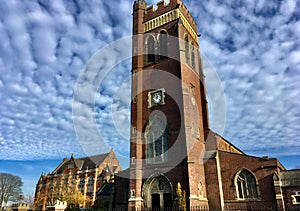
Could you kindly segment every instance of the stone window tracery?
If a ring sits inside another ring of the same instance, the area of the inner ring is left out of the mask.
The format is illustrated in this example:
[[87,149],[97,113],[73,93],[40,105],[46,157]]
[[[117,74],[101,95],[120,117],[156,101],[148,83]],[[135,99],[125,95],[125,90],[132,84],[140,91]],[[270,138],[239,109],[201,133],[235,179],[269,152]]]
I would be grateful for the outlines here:
[[145,135],[147,146],[146,144],[147,150],[146,148],[147,162],[148,164],[155,163],[161,163],[167,161],[168,140],[168,137],[166,120],[159,117],[160,116],[155,116],[154,118],[149,120],[149,122],[147,126]]
[[237,174],[236,177],[235,182],[237,193],[238,199],[257,199],[258,197],[257,185],[255,176],[250,172],[247,170],[243,170]]

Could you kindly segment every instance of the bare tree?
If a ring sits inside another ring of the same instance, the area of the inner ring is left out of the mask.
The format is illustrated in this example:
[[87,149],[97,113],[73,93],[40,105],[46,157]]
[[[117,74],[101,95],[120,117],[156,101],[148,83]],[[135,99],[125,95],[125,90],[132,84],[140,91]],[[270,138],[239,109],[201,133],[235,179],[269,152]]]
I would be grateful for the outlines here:
[[28,194],[24,195],[24,201],[23,199],[24,203],[25,203],[29,205],[31,209],[32,208],[34,207],[34,194],[32,193],[26,193]]
[[14,202],[19,200],[19,198],[22,194],[22,190],[21,188],[23,184],[23,183],[20,177],[11,174],[5,173],[0,173],[0,202],[1,208],[9,201],[10,201]]

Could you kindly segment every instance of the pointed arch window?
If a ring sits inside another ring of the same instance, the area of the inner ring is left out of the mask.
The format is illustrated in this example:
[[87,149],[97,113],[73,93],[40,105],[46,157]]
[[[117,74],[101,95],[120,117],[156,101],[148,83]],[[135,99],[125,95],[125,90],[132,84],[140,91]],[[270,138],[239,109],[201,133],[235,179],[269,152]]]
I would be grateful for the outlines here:
[[255,176],[249,171],[247,170],[243,170],[237,174],[235,179],[235,183],[237,192],[238,199],[256,199],[258,198],[257,185]]
[[146,137],[146,150],[147,162],[148,164],[165,162],[167,161],[168,139],[168,132],[167,127],[166,120],[159,117],[160,116],[153,117],[155,118],[150,119],[148,124],[146,128],[145,139]]
[[163,30],[159,33],[159,60],[165,59],[167,57],[168,53],[168,45],[167,32]]
[[185,53],[186,63],[189,64],[190,64],[190,55],[189,40],[187,34],[185,37]]
[[192,68],[195,68],[195,47],[193,42],[192,44],[191,48],[192,46],[191,53],[191,62]]
[[146,63],[149,64],[154,63],[155,61],[155,43],[154,38],[153,36],[149,36],[147,39],[146,46],[145,45],[146,49]]

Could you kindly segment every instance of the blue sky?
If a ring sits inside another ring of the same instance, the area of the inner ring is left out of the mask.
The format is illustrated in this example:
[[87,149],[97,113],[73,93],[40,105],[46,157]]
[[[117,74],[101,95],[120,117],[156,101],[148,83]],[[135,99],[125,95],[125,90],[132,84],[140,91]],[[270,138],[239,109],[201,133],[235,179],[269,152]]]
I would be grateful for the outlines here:
[[[0,155],[0,172],[9,172],[20,176],[24,180],[24,193],[33,193],[35,184],[42,172],[49,173],[66,157],[70,157],[73,152],[75,157],[86,156],[87,152],[76,135],[73,123],[72,108],[74,90],[79,76],[84,66],[96,52],[114,41],[131,35],[132,27],[132,0],[122,0],[106,1],[102,0],[78,1],[61,0],[49,1],[44,0],[36,1],[2,0],[0,6]],[[300,2],[293,0],[230,0],[225,2],[217,0],[185,0],[184,2],[191,12],[198,25],[198,31],[202,35],[199,39],[202,54],[210,66],[214,68],[220,79],[226,101],[226,122],[224,131],[218,131],[228,140],[249,154],[260,156],[278,157],[287,168],[295,168],[300,165],[300,100]],[[107,145],[96,148],[98,154],[113,148],[125,168],[129,150],[129,109],[130,87],[121,87],[130,75],[130,61],[126,60],[115,67],[105,78],[101,84],[96,95],[93,109],[98,129]],[[148,5],[155,4],[154,0],[148,0]],[[114,99],[119,94],[118,101]],[[87,132],[96,132],[88,129]]]

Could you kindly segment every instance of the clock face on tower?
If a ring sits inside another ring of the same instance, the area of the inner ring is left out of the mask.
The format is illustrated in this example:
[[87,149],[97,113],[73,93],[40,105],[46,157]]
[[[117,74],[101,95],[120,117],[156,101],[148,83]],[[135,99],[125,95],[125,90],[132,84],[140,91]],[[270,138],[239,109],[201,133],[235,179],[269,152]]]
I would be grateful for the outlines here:
[[161,99],[162,101],[161,93],[155,93],[153,96],[152,101],[153,99],[153,102],[157,104],[160,103]]
[[162,105],[164,105],[165,104],[164,99],[164,92],[165,92],[164,88],[162,88],[160,89],[154,90],[149,92],[148,95],[148,108],[155,106]]

